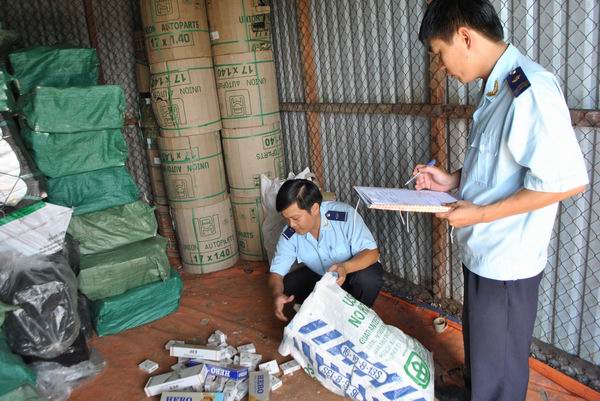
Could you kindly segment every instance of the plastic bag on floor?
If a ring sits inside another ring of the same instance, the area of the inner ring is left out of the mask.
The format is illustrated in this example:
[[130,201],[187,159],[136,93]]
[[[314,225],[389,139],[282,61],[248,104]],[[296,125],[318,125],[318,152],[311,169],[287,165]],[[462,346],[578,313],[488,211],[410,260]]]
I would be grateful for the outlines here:
[[[285,222],[276,209],[276,197],[279,190],[285,181],[276,177],[272,180],[264,174],[261,174],[261,197],[264,219],[262,226],[263,245],[267,253],[269,263],[271,262],[275,252],[278,240],[285,226]],[[308,167],[297,175],[290,173],[286,179],[304,179],[313,180],[314,176]]]
[[291,354],[306,372],[335,394],[362,401],[373,400],[434,401],[434,364],[432,354],[416,340],[405,334],[396,327],[384,324],[374,311],[358,301],[336,284],[336,275],[326,273],[284,331],[284,337],[278,351],[285,356]]
[[69,367],[65,367],[55,362],[37,362],[30,365],[37,376],[37,389],[43,399],[50,401],[64,401],[68,399],[73,389],[95,376],[103,370],[106,365],[106,363],[98,352],[94,349],[92,349],[89,360],[80,363]]
[[19,354],[52,358],[64,353],[73,343],[79,334],[80,326],[77,305],[77,279],[66,258],[59,254],[47,256],[25,256],[15,253],[8,252],[0,254],[0,300],[11,305],[17,305],[21,308],[7,314],[4,323],[4,330],[11,349]]

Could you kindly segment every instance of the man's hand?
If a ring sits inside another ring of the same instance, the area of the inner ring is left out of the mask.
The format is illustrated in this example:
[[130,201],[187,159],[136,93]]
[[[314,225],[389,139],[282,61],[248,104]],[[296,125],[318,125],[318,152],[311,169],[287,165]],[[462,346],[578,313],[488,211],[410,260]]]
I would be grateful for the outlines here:
[[423,189],[436,191],[447,192],[458,187],[459,181],[459,174],[456,173],[450,174],[436,167],[420,164],[415,167],[413,172],[413,176],[419,173],[421,173],[415,180],[415,189],[418,190],[424,190]]
[[446,219],[451,226],[459,228],[473,225],[484,222],[484,215],[483,208],[468,201],[461,200],[447,205],[452,208],[450,211],[441,213],[436,213],[435,216],[442,219]]
[[328,272],[337,272],[338,276],[336,283],[340,286],[342,286],[345,281],[347,275],[347,271],[344,265],[342,264],[333,264],[328,270]]
[[280,294],[274,297],[274,312],[276,317],[280,320],[284,321],[288,321],[287,317],[284,315],[283,311],[285,304],[292,302],[294,299],[294,295],[288,296],[284,294]]

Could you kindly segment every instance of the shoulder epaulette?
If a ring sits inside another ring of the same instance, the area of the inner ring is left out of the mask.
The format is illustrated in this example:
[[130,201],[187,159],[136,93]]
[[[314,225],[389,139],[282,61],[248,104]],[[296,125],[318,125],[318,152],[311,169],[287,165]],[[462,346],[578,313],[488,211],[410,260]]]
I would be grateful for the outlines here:
[[337,211],[331,210],[326,212],[325,216],[328,220],[333,221],[343,221],[343,222],[347,221],[347,212]]
[[531,85],[521,67],[518,67],[510,73],[506,79],[510,88],[513,93],[515,98],[517,97],[527,90]]
[[293,228],[289,227],[282,233],[282,234],[285,239],[288,240],[295,234],[295,230]]

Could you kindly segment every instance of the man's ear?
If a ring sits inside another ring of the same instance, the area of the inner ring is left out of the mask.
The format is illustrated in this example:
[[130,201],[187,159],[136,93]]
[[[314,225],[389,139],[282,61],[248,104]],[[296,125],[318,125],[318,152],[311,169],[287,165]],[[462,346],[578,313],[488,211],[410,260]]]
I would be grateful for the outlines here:
[[320,212],[320,206],[316,201],[311,207],[311,215],[315,216],[319,214]]
[[472,32],[469,28],[462,26],[458,28],[457,33],[457,39],[465,48],[470,49],[472,45],[472,39],[473,41]]

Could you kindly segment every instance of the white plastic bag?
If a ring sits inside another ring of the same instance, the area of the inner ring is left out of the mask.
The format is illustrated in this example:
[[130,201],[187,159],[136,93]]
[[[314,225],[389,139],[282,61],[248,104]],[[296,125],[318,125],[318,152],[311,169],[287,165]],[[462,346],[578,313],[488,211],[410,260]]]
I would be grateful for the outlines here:
[[[277,177],[272,180],[264,174],[261,174],[261,198],[264,220],[262,225],[263,245],[268,257],[269,265],[273,258],[279,238],[285,226],[285,221],[279,214],[276,209],[276,197],[279,190],[285,181]],[[287,180],[292,179],[307,179],[312,181],[314,176],[308,167],[295,176],[293,172],[288,175]]]
[[432,354],[416,340],[395,327],[384,324],[374,311],[358,301],[336,284],[336,277],[330,273],[326,273],[284,331],[284,337],[278,351],[284,356],[291,355],[303,367],[306,372],[335,394],[362,401],[379,400],[434,401],[434,364]]

